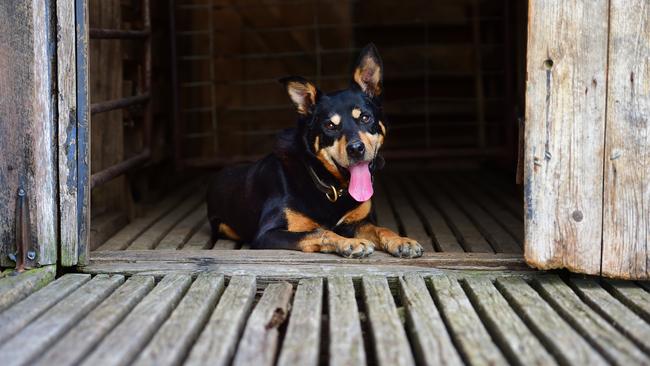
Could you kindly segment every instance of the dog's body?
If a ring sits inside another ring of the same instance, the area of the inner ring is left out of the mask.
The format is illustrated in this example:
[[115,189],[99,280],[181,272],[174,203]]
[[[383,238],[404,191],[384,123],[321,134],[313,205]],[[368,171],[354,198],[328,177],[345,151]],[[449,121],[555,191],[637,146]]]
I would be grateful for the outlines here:
[[323,95],[314,85],[298,76],[282,79],[300,115],[297,127],[283,131],[279,136],[274,152],[256,163],[226,168],[214,177],[208,191],[208,216],[212,228],[213,240],[222,237],[249,242],[254,249],[294,249],[309,252],[335,252],[347,257],[363,257],[373,253],[375,246],[398,257],[416,257],[422,255],[422,247],[412,239],[401,237],[388,229],[376,226],[371,214],[372,172],[384,163],[377,153],[388,130],[381,106],[381,61],[375,47],[371,45],[363,50],[354,74],[352,86],[348,89]]

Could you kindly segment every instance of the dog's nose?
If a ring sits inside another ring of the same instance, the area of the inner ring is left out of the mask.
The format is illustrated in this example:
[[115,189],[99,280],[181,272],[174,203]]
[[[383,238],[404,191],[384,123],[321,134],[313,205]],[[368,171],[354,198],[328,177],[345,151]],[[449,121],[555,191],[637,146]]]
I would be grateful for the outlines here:
[[346,149],[349,156],[353,158],[361,158],[364,156],[365,150],[365,146],[362,141],[358,140],[354,141],[351,141],[348,145],[347,143]]

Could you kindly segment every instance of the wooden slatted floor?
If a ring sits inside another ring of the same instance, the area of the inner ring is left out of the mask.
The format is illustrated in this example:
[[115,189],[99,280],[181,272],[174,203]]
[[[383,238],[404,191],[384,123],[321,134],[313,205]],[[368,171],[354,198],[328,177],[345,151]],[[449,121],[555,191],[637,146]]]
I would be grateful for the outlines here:
[[[381,175],[375,184],[374,209],[379,224],[417,240],[424,246],[426,252],[471,253],[522,253],[523,233],[523,204],[518,197],[516,187],[506,179],[489,173],[475,171],[459,172],[431,172],[401,173],[395,172]],[[140,217],[103,241],[105,235],[98,228],[92,231],[101,242],[98,251],[169,249],[191,250],[202,249],[223,250],[249,248],[245,243],[239,243],[229,240],[220,240],[213,244],[210,240],[210,228],[207,222],[203,191],[195,186],[189,186],[172,193]],[[94,224],[95,227],[103,224],[103,220]]]
[[[34,279],[43,277],[42,271],[25,278],[0,278],[0,355],[0,365],[223,365],[260,365],[377,364],[384,365],[443,364],[462,365],[505,364],[650,365],[650,286],[646,283],[623,282],[571,276],[531,273],[521,274],[450,272],[424,275],[412,274],[401,277],[391,285],[383,276],[348,277],[328,276],[303,279],[296,284],[276,280],[260,287],[260,280],[252,276],[224,276],[205,272],[195,277],[185,274],[168,274],[157,279],[153,276],[66,274],[39,290]],[[15,290],[27,288],[36,291],[30,294]]]

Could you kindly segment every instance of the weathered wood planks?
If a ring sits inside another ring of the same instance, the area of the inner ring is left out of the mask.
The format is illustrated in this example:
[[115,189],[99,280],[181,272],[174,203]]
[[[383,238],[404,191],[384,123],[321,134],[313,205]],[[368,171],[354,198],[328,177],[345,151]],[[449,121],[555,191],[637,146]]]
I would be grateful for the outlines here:
[[250,276],[238,276],[231,279],[226,290],[192,349],[185,363],[187,365],[225,365],[231,362],[241,334],[252,306],[257,286],[255,278]]
[[194,235],[197,230],[199,230],[206,219],[207,213],[207,209],[205,204],[202,204],[198,207],[186,217],[174,226],[172,230],[168,232],[156,247],[156,249],[179,249]]
[[608,56],[606,136],[604,159],[605,166],[602,269],[603,275],[627,279],[650,279],[650,250],[648,246],[650,239],[650,16],[650,3],[646,0],[611,0],[609,15],[609,45]]
[[50,283],[54,279],[56,270],[55,266],[45,266],[43,267],[23,272],[16,275],[10,274],[4,277],[0,277],[0,312],[10,307],[10,306]]
[[314,366],[318,365],[319,355],[321,340],[321,319],[323,303],[323,280],[319,278],[301,280],[298,284],[293,303],[287,331],[282,344],[282,348],[278,360],[278,365],[283,366],[299,365],[308,366]]
[[352,281],[349,277],[336,276],[327,278],[329,333],[329,362],[333,365],[366,365],[366,354],[364,348],[358,308],[356,303],[354,287]]
[[233,362],[234,366],[244,366],[251,365],[270,366],[274,364],[279,340],[279,328],[285,321],[290,308],[290,302],[292,295],[292,285],[286,282],[270,284],[265,290],[263,295],[248,319],[244,332],[240,340],[236,355]]
[[630,308],[647,322],[650,322],[650,293],[646,291],[632,282],[619,280],[615,281],[612,280],[601,283],[613,296]]
[[187,250],[208,249],[211,244],[211,228],[209,223],[206,218],[203,224],[188,240],[183,246],[182,249]]
[[563,268],[597,275],[600,271],[600,247],[602,228],[603,149],[605,138],[605,113],[607,76],[608,0],[582,0],[566,2],[555,2],[532,0],[529,4],[525,138],[525,225],[526,229],[525,256],[529,264],[540,269]]

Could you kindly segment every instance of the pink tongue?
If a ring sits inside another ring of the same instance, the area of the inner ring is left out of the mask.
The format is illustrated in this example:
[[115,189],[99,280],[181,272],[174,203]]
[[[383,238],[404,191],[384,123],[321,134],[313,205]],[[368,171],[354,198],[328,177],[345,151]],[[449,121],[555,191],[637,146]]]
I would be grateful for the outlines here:
[[373,194],[373,190],[370,172],[369,171],[369,162],[364,162],[349,167],[349,171],[351,176],[348,190],[350,194],[356,201],[361,202],[369,200]]

